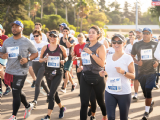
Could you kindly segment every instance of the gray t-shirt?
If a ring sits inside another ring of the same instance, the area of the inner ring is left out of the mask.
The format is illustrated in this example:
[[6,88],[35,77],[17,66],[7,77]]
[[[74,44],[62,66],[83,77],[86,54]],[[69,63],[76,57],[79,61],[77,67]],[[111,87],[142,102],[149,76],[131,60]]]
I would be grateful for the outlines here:
[[17,40],[14,39],[13,36],[9,38],[4,41],[1,52],[4,53],[8,52],[9,56],[8,54],[8,60],[6,68],[6,73],[13,75],[18,75],[22,76],[27,74],[29,66],[28,67],[28,64],[26,68],[20,66],[20,61],[18,59],[18,55],[20,55],[25,58],[27,58],[29,54],[30,51],[31,55],[33,53],[37,53],[37,50],[32,42],[28,38],[24,37],[24,36]]

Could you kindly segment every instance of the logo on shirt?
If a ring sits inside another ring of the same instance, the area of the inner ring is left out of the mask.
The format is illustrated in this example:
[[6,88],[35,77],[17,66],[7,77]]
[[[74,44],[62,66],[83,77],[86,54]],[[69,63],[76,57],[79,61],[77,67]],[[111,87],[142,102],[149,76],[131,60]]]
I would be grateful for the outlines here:
[[42,48],[38,48],[36,49],[40,52]]
[[81,47],[79,50],[79,53],[83,52],[82,51]]
[[155,48],[155,45],[151,45],[152,48]]
[[18,47],[14,47],[10,49],[11,51],[18,50],[20,48]]

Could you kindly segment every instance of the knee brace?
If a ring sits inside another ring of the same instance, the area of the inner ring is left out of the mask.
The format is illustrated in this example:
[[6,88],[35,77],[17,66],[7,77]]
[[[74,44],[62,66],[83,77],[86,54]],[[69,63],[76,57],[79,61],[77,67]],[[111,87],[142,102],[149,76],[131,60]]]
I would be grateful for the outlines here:
[[151,93],[152,89],[145,88],[147,89],[145,89],[146,93],[146,98],[152,98],[152,94]]

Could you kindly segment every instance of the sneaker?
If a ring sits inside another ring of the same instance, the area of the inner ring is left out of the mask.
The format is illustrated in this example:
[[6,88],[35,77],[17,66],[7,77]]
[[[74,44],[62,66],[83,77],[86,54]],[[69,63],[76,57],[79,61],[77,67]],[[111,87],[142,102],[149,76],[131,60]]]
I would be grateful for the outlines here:
[[77,85],[77,83],[73,83],[75,84],[73,85],[72,86],[71,92],[73,92],[75,89]]
[[152,101],[150,106],[149,113],[149,114],[153,111],[154,101]]
[[29,108],[25,108],[24,119],[29,117],[34,106],[32,103],[29,103],[30,107]]
[[3,91],[1,89],[0,91],[0,97],[4,96],[3,95]]
[[32,85],[31,86],[33,89],[35,86],[35,82],[37,81],[33,81]]
[[96,120],[96,119],[93,115],[92,117],[91,115],[90,120]]
[[40,120],[49,120],[51,119],[47,116],[49,115],[46,116]]
[[35,109],[37,105],[37,101],[33,100],[31,103],[33,104],[33,109]]
[[89,108],[88,115],[89,116],[91,116],[91,108]]
[[59,118],[63,118],[64,117],[64,113],[66,109],[64,106],[61,108],[60,109]]
[[[64,86],[64,81],[61,88],[61,90]],[[67,84],[68,86],[70,83],[70,81],[68,81]]]
[[8,95],[9,93],[10,91],[11,93],[11,88],[9,87],[7,87],[5,93],[4,91],[3,95]]
[[148,112],[145,112],[142,119],[140,120],[148,120],[149,114]]
[[159,85],[156,85],[155,88],[158,89],[159,89]]
[[66,89],[65,88],[61,88],[61,92],[66,93]]
[[134,94],[134,96],[132,96],[132,98],[134,101],[138,101],[138,95]]
[[17,120],[15,116],[13,115],[8,119],[6,120]]

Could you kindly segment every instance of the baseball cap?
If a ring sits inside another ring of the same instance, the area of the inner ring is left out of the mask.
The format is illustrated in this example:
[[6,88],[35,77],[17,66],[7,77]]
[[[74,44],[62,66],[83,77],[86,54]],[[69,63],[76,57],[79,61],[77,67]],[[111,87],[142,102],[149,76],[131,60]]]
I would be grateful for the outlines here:
[[70,30],[70,34],[75,34],[75,31],[74,30]]
[[121,41],[125,42],[125,37],[123,35],[119,34],[114,34],[114,36],[112,38],[113,41],[117,36]]
[[57,31],[53,31],[55,30],[51,31],[50,31],[49,35],[53,35],[52,34],[56,36],[59,36],[59,32]]
[[152,30],[149,28],[144,28],[142,32],[147,31],[149,31],[152,35]]
[[0,23],[0,29],[3,30],[3,27]]
[[134,31],[136,32],[140,32],[141,33],[142,32],[142,28],[138,28]]
[[65,23],[61,23],[59,26],[67,27],[67,24]]
[[11,26],[14,24],[16,24],[22,27],[23,28],[24,27],[22,23],[20,23],[22,22],[17,20],[15,21],[12,23],[11,22]]
[[69,31],[70,31],[70,28],[68,27],[64,27],[63,30],[65,30],[65,29]]

